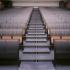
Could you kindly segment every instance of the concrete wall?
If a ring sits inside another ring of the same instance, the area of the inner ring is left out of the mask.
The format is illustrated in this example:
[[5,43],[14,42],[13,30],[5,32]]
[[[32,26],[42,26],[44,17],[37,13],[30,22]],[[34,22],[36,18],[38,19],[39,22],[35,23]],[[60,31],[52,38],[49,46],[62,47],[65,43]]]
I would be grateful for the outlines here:
[[61,0],[12,0],[13,2],[13,6],[50,6],[55,7],[53,6],[58,7],[59,5],[59,1]]

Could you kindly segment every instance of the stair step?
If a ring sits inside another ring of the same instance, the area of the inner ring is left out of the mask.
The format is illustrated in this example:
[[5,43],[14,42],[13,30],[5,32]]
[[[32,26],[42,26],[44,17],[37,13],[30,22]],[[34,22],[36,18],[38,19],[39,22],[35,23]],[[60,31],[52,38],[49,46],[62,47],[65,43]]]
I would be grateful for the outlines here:
[[41,28],[39,29],[43,28],[44,30],[44,27],[27,27],[30,28],[31,28],[35,29],[33,28],[38,29]]
[[27,30],[35,30],[33,31],[41,30],[39,31],[43,30],[45,29],[41,29],[37,28],[39,29],[35,28],[31,29],[28,28]]
[[42,26],[44,24],[40,23],[39,24],[33,23],[28,24],[32,26],[37,25],[35,26],[40,25]]
[[54,51],[50,51],[50,53],[46,54],[38,54],[38,55],[37,59],[40,60],[54,60]]
[[[26,39],[45,39],[48,40],[47,37],[26,37]],[[43,41],[44,40],[42,40],[42,41]]]
[[45,26],[41,23],[37,23],[39,22],[35,23],[30,23],[29,26]]
[[32,47],[34,48],[24,48],[23,52],[26,53],[30,53],[37,52],[48,53],[50,52],[50,49],[48,48],[36,48]]
[[43,60],[42,61],[48,60],[46,61],[53,60],[54,60],[54,51],[50,51],[50,53],[44,54],[40,53],[42,54],[38,53],[40,54],[33,54],[35,53],[31,54],[24,54],[23,51],[20,51],[19,54],[19,60],[24,60],[22,61],[26,60],[24,61],[29,60],[41,60],[39,61]]
[[45,32],[44,28],[43,30],[32,30],[28,29],[27,32]]
[[29,30],[31,31],[27,31],[27,33],[45,33],[45,31],[41,30],[43,31],[39,30],[38,31],[36,30]]
[[23,52],[21,50],[19,53],[19,60],[36,60],[36,55],[32,54],[23,54]]
[[34,33],[38,33],[39,35],[39,33],[44,34],[46,32],[38,31],[29,31],[26,33],[32,33],[30,34]]
[[24,62],[22,61],[20,65],[19,70],[55,70],[55,68],[52,62],[53,61],[41,62]]
[[26,37],[31,38],[38,38],[36,37],[41,38],[47,38],[47,35],[46,34],[42,35],[30,35],[26,34]]
[[48,41],[44,43],[44,42],[39,43],[41,42],[36,43],[30,42],[23,42],[23,46],[29,47],[38,46],[42,47],[47,46],[45,47],[50,46],[50,41]]
[[40,31],[45,31],[45,29],[41,29],[41,30],[40,29],[36,30],[32,29],[34,30],[31,29],[27,29],[27,31]]
[[27,27],[36,28],[41,28],[39,27],[43,28],[45,26],[38,26],[40,25],[36,26],[35,25],[33,26],[29,26]]
[[46,38],[44,39],[36,39],[38,38],[34,39],[26,38],[26,41],[37,41],[35,42],[40,41],[44,42],[45,41],[46,43],[47,39]]
[[32,27],[28,28],[29,29],[45,29],[43,28],[30,28]]
[[45,31],[26,31],[29,33],[45,33]]
[[28,25],[44,25],[41,23],[31,23]]
[[46,33],[40,33],[42,32],[36,33],[32,33],[28,32],[27,34],[32,34],[36,35],[34,34],[39,35],[41,34],[42,35]]
[[33,23],[31,24],[28,25],[31,26],[43,26],[43,23],[42,25],[38,25],[41,23],[37,24],[34,23],[34,24],[36,25],[32,25]]
[[41,23],[40,19],[36,20],[35,19],[33,20],[33,17],[32,20],[29,22],[33,24],[33,23],[37,24],[34,22],[35,20],[36,22],[41,24],[42,22]]

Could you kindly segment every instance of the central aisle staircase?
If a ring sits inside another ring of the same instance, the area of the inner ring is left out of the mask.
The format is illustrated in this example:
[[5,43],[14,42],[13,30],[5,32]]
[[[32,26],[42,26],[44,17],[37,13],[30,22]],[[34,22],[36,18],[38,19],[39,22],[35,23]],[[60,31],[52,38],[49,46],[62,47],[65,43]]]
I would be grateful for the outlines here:
[[23,46],[24,46],[23,50],[21,50],[19,54],[20,54],[19,57],[21,61],[21,63],[19,69],[20,70],[55,70],[55,68],[53,64],[54,56],[54,50],[50,49],[50,40],[48,40],[48,36],[46,31],[45,28],[45,27],[41,18],[41,16],[39,10],[40,9],[33,9],[33,10],[30,21],[27,28],[25,36],[26,36],[25,42],[24,40],[23,42]]

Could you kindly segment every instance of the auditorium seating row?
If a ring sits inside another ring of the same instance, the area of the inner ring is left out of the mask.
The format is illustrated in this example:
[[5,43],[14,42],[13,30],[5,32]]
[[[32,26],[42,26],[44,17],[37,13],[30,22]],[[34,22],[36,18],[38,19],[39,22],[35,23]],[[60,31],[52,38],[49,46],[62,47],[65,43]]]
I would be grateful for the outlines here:
[[[62,28],[66,26],[66,24],[69,29],[69,26],[68,26],[70,22],[70,14],[69,16],[70,12],[70,11],[60,10],[62,9],[55,9],[57,8],[53,9],[55,8],[51,9],[52,8],[48,9],[44,8],[40,8],[40,11],[42,15],[43,19],[45,22],[46,24],[47,22],[47,27],[49,28],[53,28],[57,27],[57,26],[60,28]],[[48,13],[48,14],[47,15],[47,13]],[[51,21],[50,22],[50,20],[51,20]],[[60,25],[61,25],[62,26],[60,26]],[[58,25],[59,25],[59,26],[58,26]]]
[[0,29],[0,39],[7,40],[8,39],[9,40],[13,40],[11,39],[15,40],[16,39],[20,41],[21,44],[22,42],[22,38],[25,33],[25,30],[21,29],[10,29],[12,28],[8,29],[2,28],[4,29]]
[[[12,40],[16,39],[20,41],[20,44],[22,42],[22,38],[25,33],[26,27],[27,29],[27,25],[29,21],[32,10],[32,8],[11,8],[13,9],[6,10],[2,12],[0,12],[1,17],[0,18],[0,39],[4,39],[2,40],[6,39],[4,40],[9,39],[14,39]],[[29,12],[28,13],[28,11],[29,11]]]
[[6,10],[5,10],[1,12],[0,10],[0,17],[1,15],[0,20],[0,61],[5,60],[7,61],[8,59],[8,63],[10,59],[10,61],[13,60],[18,60],[19,58],[19,47],[22,42],[23,42],[23,38],[25,33],[25,31],[27,27],[28,21],[29,23],[30,16],[32,12],[32,8],[14,8]]
[[70,29],[50,29],[52,30],[48,31],[48,33],[51,38],[51,42],[53,43],[53,39],[70,39]]
[[[32,8],[19,8],[15,9],[11,9],[3,12],[0,12],[1,17],[0,18],[0,28],[21,28],[25,29],[26,28],[31,14]],[[29,11],[29,12],[28,13],[28,11]]]
[[46,29],[48,29],[48,34],[51,39],[52,44],[53,42],[53,40],[56,39],[70,39],[70,14],[69,16],[70,12],[70,11],[64,10],[65,9],[55,8],[40,8],[40,12],[42,15],[43,20],[45,25],[46,25]]

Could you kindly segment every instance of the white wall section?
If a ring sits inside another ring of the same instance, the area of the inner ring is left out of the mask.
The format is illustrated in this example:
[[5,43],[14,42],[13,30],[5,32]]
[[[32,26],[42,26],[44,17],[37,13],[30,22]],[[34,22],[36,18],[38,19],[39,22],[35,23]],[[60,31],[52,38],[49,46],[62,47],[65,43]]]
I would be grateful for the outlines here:
[[59,5],[59,1],[61,0],[12,0],[13,2],[13,6],[50,6],[55,7],[53,6],[58,7]]

